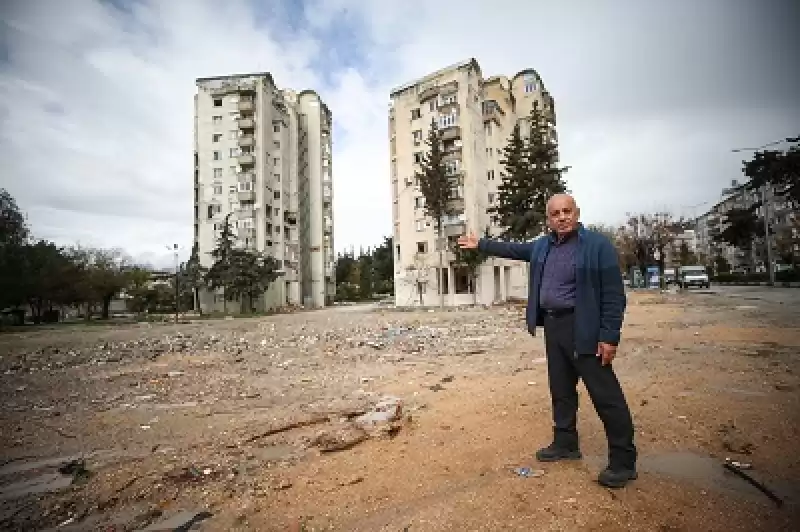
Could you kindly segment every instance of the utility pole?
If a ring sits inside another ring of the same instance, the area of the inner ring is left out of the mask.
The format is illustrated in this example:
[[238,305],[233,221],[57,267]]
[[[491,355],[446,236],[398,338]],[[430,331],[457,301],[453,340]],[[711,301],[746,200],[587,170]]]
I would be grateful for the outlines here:
[[175,287],[175,302],[174,306],[175,314],[174,319],[177,326],[179,319],[179,274],[180,270],[179,257],[179,247],[177,243],[171,246],[167,246],[167,249],[172,249],[174,255],[175,271],[175,277],[174,281]]

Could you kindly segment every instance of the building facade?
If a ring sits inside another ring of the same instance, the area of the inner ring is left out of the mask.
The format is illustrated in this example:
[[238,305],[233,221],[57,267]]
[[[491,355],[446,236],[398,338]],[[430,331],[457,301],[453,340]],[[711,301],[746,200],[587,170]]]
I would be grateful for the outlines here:
[[487,211],[494,203],[501,179],[503,152],[514,126],[519,122],[526,133],[527,119],[535,102],[555,118],[554,102],[535,70],[523,70],[511,78],[503,76],[484,78],[476,60],[472,59],[443,69],[392,90],[389,114],[390,173],[391,178],[395,277],[395,297],[397,306],[438,305],[443,292],[445,305],[484,304],[527,297],[527,264],[492,258],[481,266],[473,281],[466,269],[455,266],[453,254],[445,249],[440,263],[435,225],[424,213],[424,199],[414,178],[427,147],[425,143],[433,119],[442,133],[449,173],[458,178],[454,194],[457,213],[445,220],[443,230],[450,243],[466,233],[498,235],[501,229],[495,225]]
[[[773,263],[777,267],[788,259],[794,264],[800,256],[800,243],[797,225],[797,208],[787,199],[776,195],[775,190],[751,190],[733,181],[731,188],[725,190],[722,200],[696,219],[695,230],[697,252],[712,262],[717,258],[723,258],[734,272],[750,273],[767,271],[767,254],[762,231],[753,239],[750,246],[745,248],[738,248],[717,239],[727,226],[726,217],[732,209],[749,209],[759,202],[756,214],[761,221],[767,216],[773,237]],[[791,249],[781,257],[781,246],[776,246],[776,240],[787,241],[787,234]],[[768,199],[766,207],[763,201],[765,191]]]
[[[198,246],[201,263],[208,268],[214,263],[211,255],[227,216],[233,230],[237,246],[271,255],[282,265],[282,274],[256,302],[256,309],[267,310],[290,305],[321,307],[331,302],[335,293],[332,198],[331,113],[319,96],[312,90],[298,92],[277,88],[270,73],[256,73],[196,79],[194,125],[194,241]],[[206,291],[200,295],[200,306],[205,311],[230,310],[235,304],[223,302],[223,294]]]

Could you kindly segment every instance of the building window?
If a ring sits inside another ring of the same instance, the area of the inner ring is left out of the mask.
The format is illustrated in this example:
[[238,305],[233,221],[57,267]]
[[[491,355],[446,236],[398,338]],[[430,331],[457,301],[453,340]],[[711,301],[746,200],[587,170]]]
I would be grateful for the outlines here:
[[213,154],[213,160],[221,160],[221,152],[217,151],[214,151]]
[[420,130],[416,130],[412,132],[413,136],[414,144],[418,144],[422,139],[422,131]]
[[439,127],[443,129],[456,125],[457,121],[457,114],[453,113],[448,115],[443,115],[439,117]]
[[213,175],[214,179],[221,179],[222,177],[222,168],[214,168],[213,171]]
[[451,175],[459,173],[460,167],[460,161],[456,159],[457,160],[451,160],[445,161],[444,165],[447,173]]
[[523,79],[524,81],[524,92],[529,93],[535,92],[536,88],[536,80],[534,74],[526,74]]
[[416,226],[416,231],[420,232],[425,230],[425,225],[423,220],[417,220],[415,224]]
[[238,185],[238,190],[241,192],[248,192],[252,191],[252,182],[240,182]]
[[280,161],[280,158],[273,158],[273,165],[275,166],[279,165]]
[[435,99],[431,99],[429,103],[429,109],[431,112],[435,111],[437,107],[436,105],[436,101]]
[[222,134],[220,134],[216,133],[212,135],[212,142],[220,142],[222,137]]
[[427,253],[428,249],[428,245],[426,241],[419,241],[421,242],[417,242],[417,252],[420,253]]
[[280,182],[281,177],[279,173],[275,173],[274,175],[274,179],[279,182]]
[[418,119],[421,117],[421,113],[419,108],[415,109],[414,108],[411,112],[411,119],[413,120]]
[[222,99],[214,99],[213,102],[213,106],[216,107],[222,107]]
[[273,144],[275,148],[280,148],[280,142],[278,141],[274,141]]
[[273,124],[273,130],[275,133],[279,133],[281,131],[280,124]]
[[495,195],[494,193],[489,193],[488,196],[488,202],[490,205],[494,203]]
[[423,161],[423,156],[422,152],[415,152],[413,155],[415,165],[416,164],[421,164]]
[[454,95],[442,96],[441,99],[441,105],[443,106],[445,105],[457,103],[457,95],[453,94]]
[[235,194],[237,190],[237,186],[235,185],[230,185],[229,188],[229,193],[231,194]]
[[414,202],[415,208],[419,209],[424,208],[425,203],[424,198],[423,196],[419,196],[414,198]]
[[239,131],[237,130],[231,130],[229,133],[229,137],[231,140],[235,140],[239,138]]
[[280,199],[281,195],[280,196],[280,191],[275,191],[274,194],[274,199]]
[[214,115],[212,118],[212,123],[217,124],[221,123],[222,119],[222,116],[220,115]]

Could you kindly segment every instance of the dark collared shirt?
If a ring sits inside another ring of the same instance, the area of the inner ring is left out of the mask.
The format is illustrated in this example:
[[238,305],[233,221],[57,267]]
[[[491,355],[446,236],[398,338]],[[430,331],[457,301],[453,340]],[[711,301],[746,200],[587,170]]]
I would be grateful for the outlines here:
[[579,243],[577,233],[573,232],[560,242],[554,237],[548,254],[543,268],[540,291],[540,304],[541,308],[550,310],[555,309],[574,308],[576,296],[576,257]]

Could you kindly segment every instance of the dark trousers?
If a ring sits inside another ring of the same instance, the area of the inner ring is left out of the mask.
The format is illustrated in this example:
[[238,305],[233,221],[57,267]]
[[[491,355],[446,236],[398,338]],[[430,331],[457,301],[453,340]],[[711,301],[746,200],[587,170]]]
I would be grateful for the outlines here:
[[555,444],[570,449],[578,449],[578,435],[576,426],[578,406],[577,384],[580,377],[583,381],[592,402],[604,426],[609,448],[609,463],[612,468],[634,468],[637,454],[634,442],[634,431],[631,414],[619,382],[610,364],[603,366],[596,354],[576,354],[574,339],[574,313],[563,315],[546,315],[544,325],[549,385],[551,395],[554,421]]

